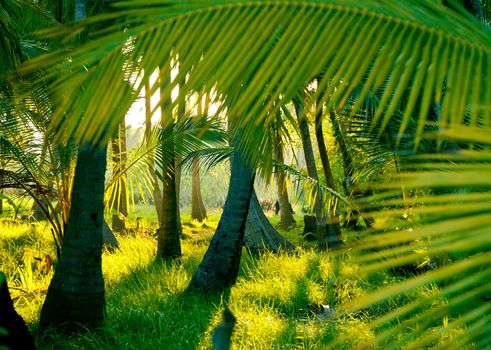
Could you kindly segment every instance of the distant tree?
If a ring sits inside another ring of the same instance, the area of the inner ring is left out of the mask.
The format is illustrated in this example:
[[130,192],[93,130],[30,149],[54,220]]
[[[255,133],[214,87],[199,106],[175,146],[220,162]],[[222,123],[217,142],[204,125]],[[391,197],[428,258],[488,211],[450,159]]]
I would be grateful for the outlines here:
[[[200,175],[200,170],[198,160],[194,160],[192,166],[192,184],[191,193],[191,218],[199,221],[200,222],[204,221],[207,217],[206,209],[203,200],[201,192]],[[209,93],[205,93],[204,96],[200,93],[198,93],[198,102],[197,106],[198,110],[198,116],[208,115],[209,109]],[[203,97],[205,97],[205,101],[203,105]]]
[[[126,142],[126,125],[123,119],[116,133],[111,140],[113,164],[113,176],[119,176],[122,169],[124,169],[127,157]],[[125,221],[128,215],[127,200],[127,190],[125,185],[119,187],[119,191],[115,194],[116,198],[112,199],[112,229],[116,232],[123,232],[126,228]]]
[[[288,195],[287,182],[286,184],[285,172],[281,169],[277,168],[275,171],[275,179],[276,183],[278,200],[280,219],[279,225],[283,228],[288,228],[296,224],[293,214],[291,204]],[[274,140],[275,146],[275,154],[277,161],[283,163],[284,161],[284,150],[283,141],[280,134],[278,130],[275,130]]]

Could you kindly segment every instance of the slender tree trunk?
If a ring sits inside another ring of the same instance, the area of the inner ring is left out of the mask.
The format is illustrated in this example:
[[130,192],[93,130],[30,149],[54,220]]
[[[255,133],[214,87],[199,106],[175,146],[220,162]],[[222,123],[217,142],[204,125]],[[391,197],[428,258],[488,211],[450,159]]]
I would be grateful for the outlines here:
[[[286,229],[296,224],[292,211],[290,202],[288,196],[287,183],[286,185],[285,173],[280,169],[278,169],[275,174],[276,183],[277,187],[278,198],[280,213],[280,221],[279,226]],[[284,163],[283,150],[283,146],[280,138],[278,134],[276,136],[276,157],[279,162]]]
[[[299,101],[295,101],[295,107],[300,133],[308,175],[318,183],[319,179],[316,167],[314,154],[307,120],[303,115],[303,104]],[[319,249],[326,249],[325,245],[327,233],[326,219],[323,213],[322,204],[322,199],[319,192],[317,190],[315,194],[314,211],[317,222],[317,233]]]
[[175,184],[176,194],[176,208],[177,224],[179,236],[183,235],[182,234],[182,225],[180,211],[180,192],[181,184],[182,168],[180,164],[181,163],[181,159],[177,157],[176,156],[175,165],[175,178],[176,186]]
[[[158,246],[157,255],[165,259],[173,259],[181,256],[180,235],[178,217],[178,207],[176,186],[175,157],[174,150],[168,150],[171,155],[168,162],[163,165],[162,198],[162,220],[157,231],[158,241]],[[172,110],[171,92],[169,88],[170,82],[170,55],[165,67],[161,67],[159,75],[161,80],[160,88],[161,106],[161,124],[162,128],[166,128],[173,127],[174,122]]]
[[[182,160],[180,157],[176,157],[175,164],[176,181],[177,215],[178,227],[179,235],[182,236],[182,224],[180,212],[180,192],[181,184],[182,168],[180,164]],[[179,88],[179,92],[177,104],[177,114],[178,118],[184,117],[186,110],[186,100],[185,95],[183,95],[185,79],[185,73],[181,79],[178,84]]]
[[[3,214],[3,198],[1,198],[1,195],[3,195],[3,188],[0,188],[0,215]],[[3,167],[4,167],[3,160],[0,160],[0,170],[4,170]],[[4,174],[0,173],[0,185],[3,181],[3,175]]]
[[[323,168],[327,186],[336,192],[336,188],[332,171],[325,143],[322,125],[323,110],[322,105],[320,108],[316,107],[318,111],[315,116],[315,132],[320,156]],[[324,250],[328,248],[328,246],[333,248],[340,245],[343,242],[338,238],[341,236],[341,232],[337,210],[332,200],[329,200],[329,207],[328,216],[329,218],[327,228],[327,235],[323,236],[324,237],[319,236],[319,247]]]
[[[126,153],[126,125],[124,119],[120,125],[117,135],[112,140],[112,146],[114,167],[113,170],[116,177],[119,174],[124,167],[127,156]],[[112,228],[114,232],[122,232],[126,230],[125,221],[128,214],[126,196],[126,188],[123,184],[120,188],[112,210]]]
[[205,208],[201,194],[199,166],[198,162],[194,159],[192,166],[192,199],[191,218],[197,220],[201,222],[207,218],[206,208]]
[[222,215],[216,231],[204,257],[193,277],[190,283],[190,288],[198,289],[209,292],[220,291],[234,283],[238,273],[242,250],[246,221],[249,210],[249,204],[253,189],[254,173],[252,169],[247,165],[242,157],[239,153],[235,153],[231,160],[231,174],[228,192]]
[[[163,220],[162,205],[162,193],[160,189],[160,185],[159,180],[156,173],[154,162],[149,165],[149,170],[153,183],[153,193],[152,193],[154,205],[156,209],[158,221],[160,224]],[[152,125],[151,120],[152,116],[151,109],[151,93],[150,84],[148,80],[145,84],[145,137],[147,142],[151,136]]]
[[[30,210],[33,212],[33,216],[36,221],[41,221],[49,219],[46,213],[49,209],[48,200],[45,194],[41,193],[36,193],[38,200],[34,200]],[[41,168],[45,162],[47,155],[47,146],[48,148],[47,142],[46,135],[44,138],[43,145],[41,153],[40,163]],[[48,184],[49,189],[52,185],[52,181],[49,177]]]
[[275,252],[282,250],[291,250],[295,249],[295,246],[277,232],[269,221],[261,207],[255,191],[253,190],[250,201],[248,214],[246,223],[244,240],[244,244],[247,248],[257,250],[267,250]]
[[[194,159],[192,166],[192,200],[191,217],[201,222],[206,219],[207,215],[205,206],[204,205],[201,193],[200,180],[199,163]],[[203,109],[203,96],[200,91],[198,94],[197,113],[199,117],[208,113],[208,102],[205,102],[205,105]]]
[[346,145],[345,137],[337,119],[337,117],[334,111],[330,111],[330,119],[333,127],[334,135],[342,156],[344,176],[343,187],[346,195],[349,195],[351,193],[351,189],[353,174],[354,167],[353,166],[353,161],[351,156]]
[[46,299],[41,311],[40,322],[40,327],[44,328],[49,325],[72,327],[89,327],[101,324],[105,315],[105,296],[101,262],[101,253],[102,244],[104,181],[106,166],[106,147],[101,147],[91,144],[85,144],[79,149],[73,184],[69,217],[65,232],[61,255],[47,293]]

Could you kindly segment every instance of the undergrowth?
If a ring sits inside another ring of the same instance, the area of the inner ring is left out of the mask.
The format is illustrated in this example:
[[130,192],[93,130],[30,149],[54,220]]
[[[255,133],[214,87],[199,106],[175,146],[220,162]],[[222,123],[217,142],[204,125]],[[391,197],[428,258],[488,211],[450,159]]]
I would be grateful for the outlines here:
[[[56,256],[48,224],[40,223],[20,223],[9,220],[0,220],[0,270],[6,273],[16,309],[25,320],[35,337],[40,349],[210,349],[210,334],[220,320],[222,309],[227,305],[237,318],[233,339],[233,349],[319,349],[335,339],[337,348],[344,349],[362,347],[374,339],[375,333],[384,331],[384,327],[375,329],[369,325],[372,318],[390,309],[403,305],[409,300],[436,293],[435,286],[428,286],[411,295],[405,295],[372,308],[349,313],[336,313],[336,307],[381,286],[398,282],[401,278],[384,271],[370,276],[360,274],[352,256],[348,254],[333,258],[328,252],[317,253],[312,244],[301,241],[301,226],[288,231],[279,231],[300,248],[292,253],[264,253],[251,255],[244,251],[237,283],[221,295],[210,296],[187,292],[186,288],[206,249],[219,219],[219,215],[212,215],[204,224],[191,221],[189,216],[183,215],[182,260],[169,264],[156,260],[156,239],[152,234],[146,233],[117,236],[121,248],[115,252],[103,251],[103,272],[106,284],[107,312],[105,325],[100,329],[70,336],[49,330],[41,336],[37,334],[37,324],[40,311],[53,271],[47,272],[41,258],[46,255]],[[387,345],[404,338],[404,334],[394,334],[387,338]],[[439,342],[451,342],[452,334],[445,332]],[[445,303],[444,298],[436,298],[433,303]],[[433,305],[425,305],[426,311]]]

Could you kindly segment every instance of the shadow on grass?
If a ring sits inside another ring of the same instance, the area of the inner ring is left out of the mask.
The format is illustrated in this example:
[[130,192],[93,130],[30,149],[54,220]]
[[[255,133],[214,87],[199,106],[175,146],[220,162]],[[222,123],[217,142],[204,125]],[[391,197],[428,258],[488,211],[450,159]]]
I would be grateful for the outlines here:
[[195,349],[206,344],[211,330],[213,321],[227,303],[229,296],[229,291],[216,295],[204,295],[185,290],[194,269],[184,262],[180,263],[165,263],[158,260],[135,270],[113,285],[108,287],[106,293],[106,320],[103,326],[97,330],[73,335],[68,338],[52,329],[45,332],[37,345],[41,349]]

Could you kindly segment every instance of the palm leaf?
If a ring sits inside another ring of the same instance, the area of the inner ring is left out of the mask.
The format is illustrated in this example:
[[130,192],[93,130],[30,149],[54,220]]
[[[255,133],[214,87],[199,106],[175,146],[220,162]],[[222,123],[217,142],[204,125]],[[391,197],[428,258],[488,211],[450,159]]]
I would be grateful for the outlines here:
[[[237,0],[201,1],[136,0],[114,2],[115,12],[92,18],[69,29],[69,38],[85,27],[101,21],[111,21],[113,26],[92,34],[86,45],[37,57],[19,71],[27,75],[43,70],[42,85],[47,80],[55,102],[54,127],[62,135],[72,135],[79,127],[81,140],[108,136],[123,117],[115,109],[127,107],[143,88],[145,72],[152,72],[171,55],[179,71],[166,88],[170,90],[179,84],[184,96],[204,88],[216,91],[214,101],[229,117],[232,138],[240,128],[241,137],[237,147],[255,165],[270,159],[266,134],[277,112],[290,102],[312,79],[321,77],[317,92],[311,100],[340,111],[356,88],[360,105],[368,95],[376,93],[380,96],[370,119],[369,131],[380,137],[390,125],[401,136],[411,127],[414,148],[431,136],[426,133],[429,120],[440,144],[449,140],[460,148],[475,148],[475,157],[464,164],[447,161],[453,156],[443,153],[439,162],[421,158],[392,179],[379,178],[375,196],[367,205],[380,209],[374,216],[393,217],[400,227],[382,227],[368,231],[355,247],[363,276],[406,264],[417,263],[425,250],[431,259],[444,253],[446,247],[460,255],[441,264],[438,269],[374,291],[342,308],[347,313],[362,309],[370,313],[377,336],[373,343],[381,345],[420,347],[438,344],[444,330],[432,328],[445,314],[451,318],[447,328],[467,330],[453,334],[452,345],[489,346],[490,307],[479,298],[489,292],[489,234],[491,230],[489,199],[489,142],[485,137],[491,130],[490,52],[491,42],[488,28],[454,3],[419,0],[409,2],[323,0],[306,2],[284,1],[273,2]],[[388,309],[382,305],[385,301],[439,282],[438,294],[449,301],[433,305],[430,312],[423,309],[433,297],[425,297],[422,303],[415,298],[406,305]],[[394,189],[399,187],[422,192],[424,200],[410,207],[394,195]],[[438,105],[438,120],[430,120],[431,105]],[[129,81],[134,95],[128,99],[123,93]],[[444,206],[440,203],[445,198],[462,198]],[[125,81],[116,78],[125,70]],[[443,198],[434,194],[443,191]],[[160,76],[171,75],[164,70]]]

